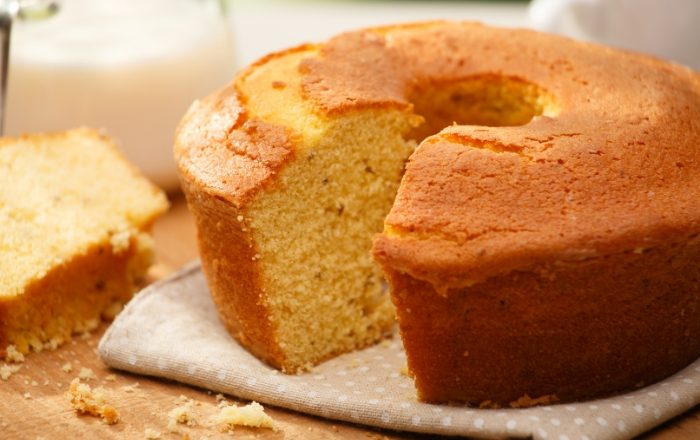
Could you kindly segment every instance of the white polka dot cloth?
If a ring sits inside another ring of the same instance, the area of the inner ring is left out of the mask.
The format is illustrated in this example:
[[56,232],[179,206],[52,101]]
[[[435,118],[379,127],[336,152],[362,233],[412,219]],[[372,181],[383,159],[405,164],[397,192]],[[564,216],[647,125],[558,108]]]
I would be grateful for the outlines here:
[[405,356],[399,338],[357,352],[344,355],[322,364],[309,373],[296,376],[285,375],[263,364],[236,343],[221,325],[209,296],[204,278],[196,263],[172,277],[148,287],[130,303],[106,333],[99,347],[103,359],[111,366],[137,373],[163,377],[252,400],[324,417],[396,430],[449,435],[462,435],[480,438],[527,437],[558,440],[629,439],[700,403],[700,360],[663,382],[617,397],[589,402],[522,409],[480,409],[420,403],[416,400],[412,380],[401,372],[405,365]]

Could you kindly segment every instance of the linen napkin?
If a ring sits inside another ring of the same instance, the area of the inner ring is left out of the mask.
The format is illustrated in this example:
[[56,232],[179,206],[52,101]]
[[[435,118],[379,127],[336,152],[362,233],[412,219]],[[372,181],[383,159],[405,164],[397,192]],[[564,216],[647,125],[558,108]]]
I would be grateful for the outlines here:
[[417,401],[412,380],[401,372],[405,367],[405,354],[398,336],[366,349],[335,358],[302,375],[285,375],[257,360],[231,338],[219,320],[199,265],[196,261],[172,276],[148,287],[134,298],[106,332],[99,346],[100,355],[108,365],[135,373],[163,377],[247,399],[323,417],[395,430],[447,435],[461,435],[479,438],[522,438],[568,440],[629,439],[687,410],[700,403],[700,359],[665,381],[619,396],[594,401],[520,409],[479,409],[456,406],[427,404]]

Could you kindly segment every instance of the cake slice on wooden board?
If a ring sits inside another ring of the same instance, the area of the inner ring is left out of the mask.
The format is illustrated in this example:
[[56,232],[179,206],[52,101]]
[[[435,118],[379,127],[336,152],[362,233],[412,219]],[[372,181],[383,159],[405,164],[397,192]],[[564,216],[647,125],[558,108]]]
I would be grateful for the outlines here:
[[168,203],[164,194],[126,161],[109,138],[92,129],[77,129],[61,133],[32,135],[0,139],[0,355],[4,358],[7,346],[14,345],[21,352],[59,346],[75,332],[84,331],[96,326],[101,316],[112,317],[130,297],[153,260],[152,239],[147,232],[157,216],[167,210]]

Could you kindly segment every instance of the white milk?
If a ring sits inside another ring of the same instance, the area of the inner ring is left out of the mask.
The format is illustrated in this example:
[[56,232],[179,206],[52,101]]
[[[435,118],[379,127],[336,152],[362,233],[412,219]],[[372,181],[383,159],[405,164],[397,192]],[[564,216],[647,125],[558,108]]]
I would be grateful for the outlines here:
[[159,185],[170,189],[177,185],[172,149],[173,134],[178,122],[192,101],[206,95],[228,83],[233,73],[233,51],[227,22],[216,1],[186,0],[64,0],[57,15],[44,21],[18,22],[13,27],[9,81],[6,130],[9,135],[31,132],[57,131],[80,126],[103,128],[116,139],[127,156]]

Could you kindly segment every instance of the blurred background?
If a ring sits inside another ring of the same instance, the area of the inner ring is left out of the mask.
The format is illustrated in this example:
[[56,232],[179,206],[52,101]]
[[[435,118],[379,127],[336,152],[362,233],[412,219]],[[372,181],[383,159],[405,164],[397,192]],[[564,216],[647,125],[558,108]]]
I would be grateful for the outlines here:
[[340,32],[366,26],[432,19],[474,20],[499,26],[532,28],[652,54],[700,69],[700,0],[555,0],[515,1],[411,1],[153,0],[0,0],[6,15],[13,15],[5,125],[5,134],[14,135],[29,132],[57,131],[79,126],[103,128],[117,140],[124,153],[154,181],[170,191],[178,186],[171,154],[173,131],[190,103],[226,84],[237,70],[268,53],[306,42],[321,41]]

